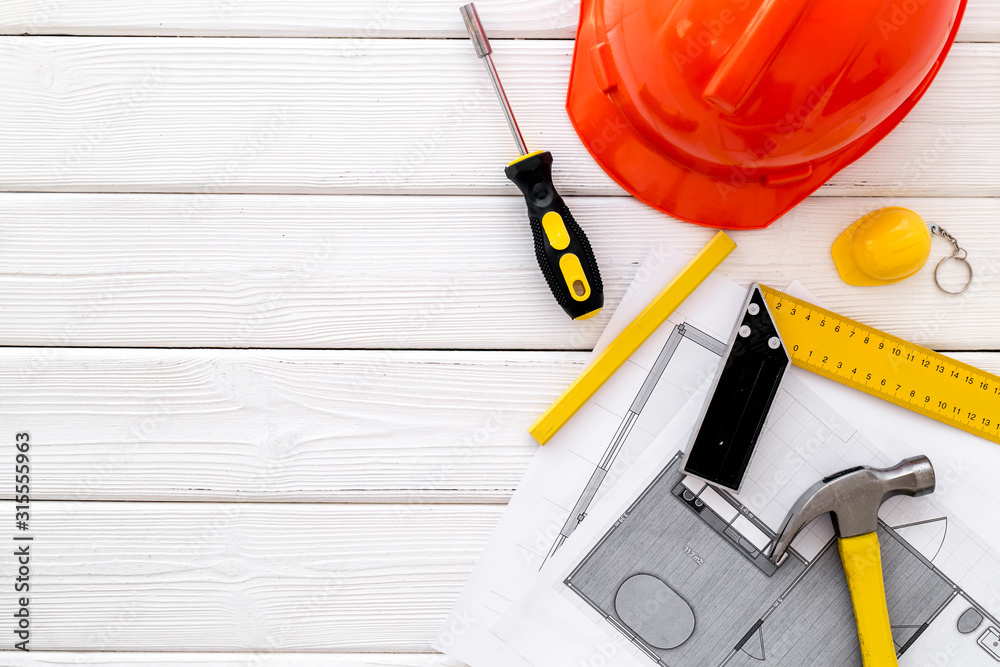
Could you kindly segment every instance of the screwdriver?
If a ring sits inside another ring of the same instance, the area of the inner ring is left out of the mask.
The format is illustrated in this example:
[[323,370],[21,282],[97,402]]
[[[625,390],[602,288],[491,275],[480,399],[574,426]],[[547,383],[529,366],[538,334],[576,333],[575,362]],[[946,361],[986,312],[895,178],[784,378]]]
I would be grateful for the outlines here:
[[529,152],[514,116],[491,57],[492,50],[474,5],[470,3],[461,7],[460,11],[477,54],[487,69],[521,156],[506,166],[505,174],[520,190],[526,202],[538,264],[557,302],[570,317],[576,320],[588,319],[600,312],[604,302],[603,286],[598,267],[590,243],[554,186],[551,173],[552,155],[547,151]]

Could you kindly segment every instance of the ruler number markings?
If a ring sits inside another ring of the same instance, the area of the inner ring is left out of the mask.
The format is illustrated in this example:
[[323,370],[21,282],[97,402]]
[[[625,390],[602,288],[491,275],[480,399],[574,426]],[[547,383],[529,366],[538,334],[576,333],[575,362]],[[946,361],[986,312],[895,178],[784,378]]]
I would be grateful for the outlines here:
[[992,375],[834,313],[771,290],[776,318],[787,322],[783,337],[787,335],[786,344],[790,344],[793,361],[818,373],[915,411],[1000,442],[1000,380]]

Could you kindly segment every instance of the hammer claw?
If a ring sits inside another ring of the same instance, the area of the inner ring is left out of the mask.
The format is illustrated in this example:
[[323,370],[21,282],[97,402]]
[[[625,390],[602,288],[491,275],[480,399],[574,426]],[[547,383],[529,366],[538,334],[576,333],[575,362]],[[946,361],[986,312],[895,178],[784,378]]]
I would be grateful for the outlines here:
[[851,537],[874,532],[878,525],[878,511],[883,502],[891,497],[899,495],[919,496],[931,493],[936,485],[933,466],[925,455],[905,459],[895,466],[883,469],[862,466],[846,470],[827,477],[808,489],[791,508],[775,541],[768,558],[777,565],[800,530],[821,515],[830,512],[838,537]]

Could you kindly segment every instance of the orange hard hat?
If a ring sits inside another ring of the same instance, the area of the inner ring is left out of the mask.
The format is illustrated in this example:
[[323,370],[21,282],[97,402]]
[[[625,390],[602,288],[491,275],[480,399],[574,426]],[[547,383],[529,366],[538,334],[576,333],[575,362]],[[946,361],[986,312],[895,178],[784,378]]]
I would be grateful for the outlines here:
[[727,229],[765,227],[867,151],[895,127],[921,97],[939,69],[953,41],[967,0],[583,0],[566,107],[578,134],[596,160],[624,188],[649,205],[687,221]]

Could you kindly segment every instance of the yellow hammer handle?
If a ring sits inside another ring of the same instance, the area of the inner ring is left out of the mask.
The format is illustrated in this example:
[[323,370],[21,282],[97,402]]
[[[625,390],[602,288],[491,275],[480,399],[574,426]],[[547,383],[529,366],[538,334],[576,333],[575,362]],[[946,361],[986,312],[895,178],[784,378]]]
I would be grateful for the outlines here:
[[864,667],[897,667],[898,663],[890,625],[886,601],[879,541],[876,532],[842,539],[838,541],[839,550],[847,581],[856,620],[862,658]]

